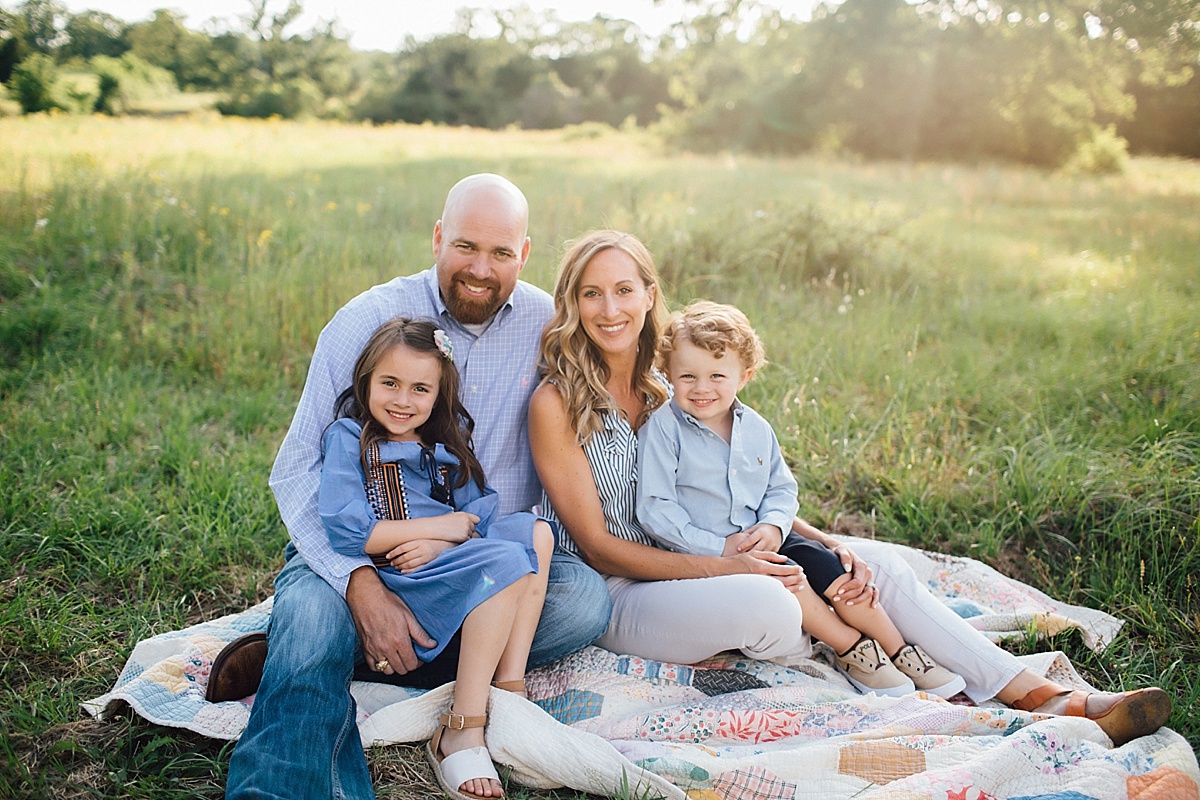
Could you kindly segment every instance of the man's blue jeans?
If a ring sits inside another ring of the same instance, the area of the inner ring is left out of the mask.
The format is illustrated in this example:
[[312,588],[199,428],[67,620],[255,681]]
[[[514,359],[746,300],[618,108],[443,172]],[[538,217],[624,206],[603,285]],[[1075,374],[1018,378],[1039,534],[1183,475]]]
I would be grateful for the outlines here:
[[[226,798],[342,798],[365,799],[375,797],[356,723],[356,705],[348,690],[356,661],[361,661],[360,645],[349,609],[342,597],[310,568],[290,544],[285,565],[275,582],[275,598],[268,633],[268,658],[247,726],[232,754],[227,783]],[[583,648],[603,634],[608,625],[612,605],[604,580],[575,555],[556,549],[550,568],[546,601],[530,654],[529,667],[544,665]]]

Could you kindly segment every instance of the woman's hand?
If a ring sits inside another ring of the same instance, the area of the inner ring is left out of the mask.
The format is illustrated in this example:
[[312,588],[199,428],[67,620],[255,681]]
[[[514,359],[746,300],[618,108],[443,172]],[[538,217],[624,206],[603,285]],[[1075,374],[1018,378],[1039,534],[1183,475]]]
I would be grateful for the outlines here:
[[802,568],[793,563],[789,563],[786,557],[776,552],[761,550],[752,550],[724,558],[736,567],[731,572],[767,575],[776,578],[790,591],[797,591],[805,586],[805,575]]
[[428,564],[444,551],[456,546],[454,542],[432,539],[419,539],[403,543],[387,553],[387,558],[391,561],[391,565],[403,573],[410,573]]
[[851,576],[838,590],[837,594],[832,598],[832,602],[842,602],[849,606],[869,602],[872,608],[878,607],[878,590],[873,582],[871,568],[845,544],[839,544],[831,549],[838,557],[844,568]]

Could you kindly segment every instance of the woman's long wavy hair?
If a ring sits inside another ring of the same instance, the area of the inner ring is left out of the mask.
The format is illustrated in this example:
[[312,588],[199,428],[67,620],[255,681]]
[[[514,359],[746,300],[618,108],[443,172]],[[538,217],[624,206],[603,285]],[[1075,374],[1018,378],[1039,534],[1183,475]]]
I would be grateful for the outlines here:
[[451,359],[442,353],[435,341],[436,324],[431,320],[396,317],[382,324],[367,341],[354,366],[351,386],[341,393],[335,402],[335,418],[350,417],[362,425],[360,449],[364,471],[368,470],[366,454],[371,445],[387,438],[387,430],[369,413],[369,396],[372,375],[379,363],[392,348],[402,345],[416,352],[436,356],[440,366],[438,395],[427,421],[416,429],[423,443],[431,447],[440,442],[460,463],[454,487],[461,487],[473,478],[482,492],[485,480],[482,468],[473,451],[471,440],[475,421],[459,400],[459,374]]
[[539,366],[543,379],[555,383],[576,432],[579,444],[585,444],[602,426],[602,412],[619,410],[605,384],[611,375],[600,350],[585,332],[580,317],[578,297],[579,285],[585,268],[596,255],[608,249],[618,249],[634,260],[645,288],[654,290],[654,300],[640,335],[632,388],[647,399],[640,419],[632,422],[637,426],[667,399],[667,390],[653,373],[657,340],[666,315],[660,279],[648,249],[634,235],[612,230],[597,230],[571,242],[560,264],[553,294],[555,310],[541,337]]

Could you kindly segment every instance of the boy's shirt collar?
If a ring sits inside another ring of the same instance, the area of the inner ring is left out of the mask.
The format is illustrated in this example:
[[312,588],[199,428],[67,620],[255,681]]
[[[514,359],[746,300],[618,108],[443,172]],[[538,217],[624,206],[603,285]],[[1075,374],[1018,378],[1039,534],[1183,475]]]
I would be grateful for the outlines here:
[[[691,425],[710,433],[715,433],[712,429],[698,420],[680,407],[673,396],[669,402],[672,410],[676,417]],[[733,413],[733,422],[735,426],[740,422],[745,407],[736,396],[730,408]]]

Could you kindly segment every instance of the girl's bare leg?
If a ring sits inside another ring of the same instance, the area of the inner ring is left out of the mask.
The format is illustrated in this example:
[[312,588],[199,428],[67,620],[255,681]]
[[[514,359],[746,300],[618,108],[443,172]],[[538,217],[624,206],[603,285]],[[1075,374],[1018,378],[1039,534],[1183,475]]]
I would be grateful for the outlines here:
[[[873,606],[869,603],[860,603],[849,606],[845,603],[837,603],[835,613],[844,623],[878,641],[890,659],[895,656],[907,643],[882,606]],[[847,574],[836,579],[826,590],[825,596],[831,599],[835,596],[839,587],[851,579],[851,574]],[[805,611],[807,624],[807,608]]]
[[549,567],[554,547],[553,533],[546,521],[538,520],[533,529],[533,544],[538,556],[538,573],[525,576],[524,590],[518,602],[508,640],[495,671],[494,681],[515,681],[524,677],[529,650],[537,628],[546,593]]
[[[465,716],[486,716],[491,679],[509,640],[518,606],[531,576],[527,575],[482,603],[470,612],[462,625],[461,656],[458,667],[452,712]],[[463,749],[484,746],[484,728],[468,728],[460,730],[445,729],[439,744],[440,756],[446,756]],[[460,790],[487,797],[502,797],[503,790],[499,782],[489,779],[472,779],[459,786]]]

